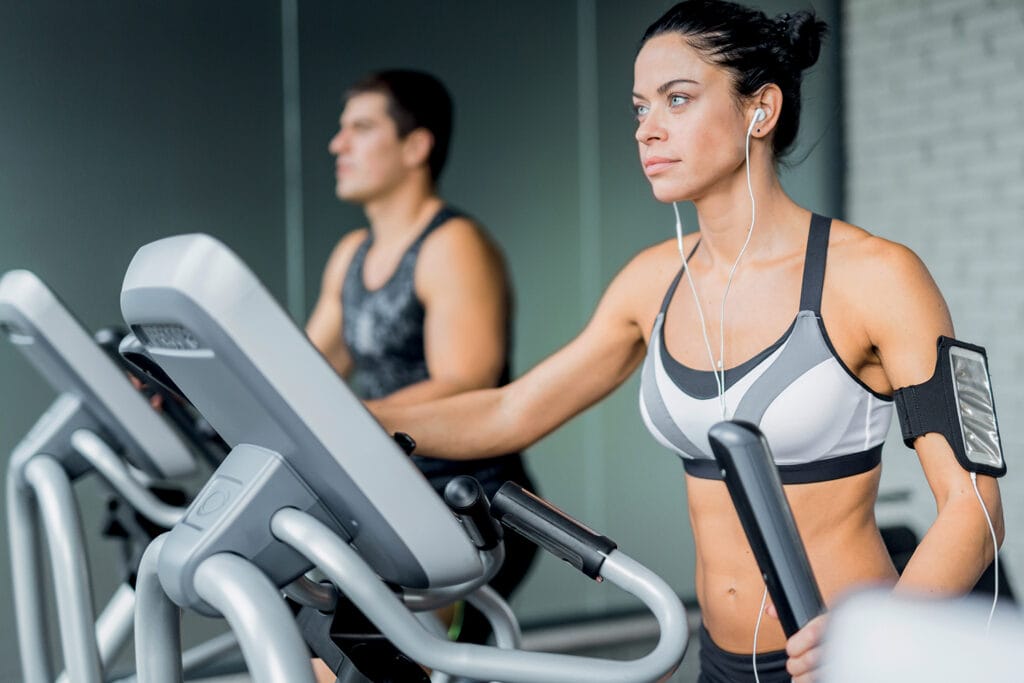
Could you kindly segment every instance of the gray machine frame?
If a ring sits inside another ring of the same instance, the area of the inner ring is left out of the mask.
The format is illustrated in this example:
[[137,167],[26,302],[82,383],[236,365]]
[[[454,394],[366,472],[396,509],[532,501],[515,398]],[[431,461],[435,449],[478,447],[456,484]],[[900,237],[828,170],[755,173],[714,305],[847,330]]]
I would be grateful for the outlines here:
[[49,589],[43,583],[41,538],[45,537],[51,565],[64,661],[73,681],[101,682],[103,669],[114,659],[131,633],[135,591],[126,585],[119,588],[96,620],[80,517],[74,501],[72,481],[89,472],[98,471],[112,489],[153,522],[170,527],[180,518],[184,510],[161,502],[143,484],[152,477],[165,478],[191,474],[196,460],[179,437],[133,388],[122,370],[105,354],[54,293],[32,272],[14,269],[0,278],[0,329],[60,394],[12,452],[7,471],[8,517],[19,651],[27,683],[52,682],[44,595]]
[[[447,673],[513,682],[588,683],[656,680],[677,666],[684,653],[688,635],[685,610],[669,585],[617,549],[607,555],[600,576],[636,595],[656,614],[662,637],[649,655],[629,662],[514,650],[517,628],[506,604],[489,610],[503,648],[451,643],[426,627],[411,613],[475,592],[497,566],[489,553],[478,550],[426,481],[237,256],[209,235],[182,235],[145,245],[134,257],[125,276],[121,300],[123,314],[149,359],[166,373],[233,448],[179,524],[149,547],[140,570],[136,641],[140,683],[176,680],[177,606],[225,616],[235,628],[255,682],[312,681],[304,647],[295,655],[296,625],[282,616],[277,590],[316,565],[399,647],[419,663]],[[246,604],[226,604],[223,582],[238,582]],[[242,571],[240,557],[260,571]]]

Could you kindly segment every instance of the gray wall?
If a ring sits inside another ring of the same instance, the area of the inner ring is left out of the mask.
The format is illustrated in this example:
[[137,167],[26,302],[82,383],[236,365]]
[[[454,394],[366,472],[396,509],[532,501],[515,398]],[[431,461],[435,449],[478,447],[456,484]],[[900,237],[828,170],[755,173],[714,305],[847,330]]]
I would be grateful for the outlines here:
[[[1024,426],[1017,417],[1024,412],[1024,357],[1019,336],[1024,324],[1024,166],[1024,130],[1021,126],[1024,92],[1024,5],[1017,0],[949,0],[939,3],[892,3],[881,0],[850,0],[844,11],[845,98],[848,106],[847,146],[849,163],[846,184],[850,219],[880,234],[910,246],[923,258],[948,302],[958,337],[987,347],[1009,471],[1001,483],[1007,533],[1002,552],[1018,588],[1024,578],[1024,549],[1016,541],[1024,515],[1018,454],[1024,447]],[[894,447],[883,482],[885,492],[910,492],[911,504],[880,509],[883,518],[909,523],[923,534],[935,516],[934,502],[915,456],[908,450]],[[898,444],[895,432],[889,443]]]
[[[74,4],[47,0],[0,7],[0,270],[29,267],[48,281],[90,328],[119,321],[117,296],[124,269],[137,247],[160,236],[189,231],[209,231],[237,250],[281,301],[298,301],[292,312],[301,319],[313,304],[327,252],[344,232],[364,223],[359,211],[336,202],[327,141],[335,130],[343,87],[370,68],[411,65],[436,72],[449,84],[457,103],[457,131],[443,187],[445,197],[481,219],[504,246],[518,296],[514,369],[524,371],[571,338],[583,326],[606,283],[635,251],[671,235],[671,211],[653,200],[637,165],[629,108],[633,53],[641,32],[669,3],[589,1],[303,2],[298,5],[303,225],[297,234],[285,230],[281,6],[276,2],[223,3],[183,2]],[[684,595],[692,594],[692,545],[686,518],[681,466],[645,433],[636,412],[636,383],[631,381],[604,403],[529,450],[529,461],[547,497],[617,540],[630,553],[660,571]],[[798,158],[810,156],[783,181],[798,200],[823,213],[841,212],[837,42],[833,40],[806,84],[806,113]],[[543,561],[515,602],[525,621],[632,606],[626,596],[586,582],[555,561]],[[53,396],[8,344],[0,344],[0,452],[9,452]],[[93,539],[92,564],[103,595],[114,588],[113,546]],[[2,619],[0,679],[18,677],[11,618]],[[85,481],[80,491],[90,530],[97,525],[99,486]],[[11,614],[6,549],[0,545],[0,613]],[[838,0],[816,3],[827,21],[837,22]],[[793,7],[775,0],[761,5],[772,12]]]
[[[276,295],[284,296],[281,118],[280,35],[278,3],[268,1],[232,6],[198,1],[83,3],[46,1],[29,3],[0,3],[0,227],[0,272],[23,267],[40,274],[90,329],[120,322],[118,297],[125,268],[137,247],[165,235],[194,231],[210,232],[237,250]],[[50,402],[54,393],[5,341],[0,346],[0,453],[8,453]],[[103,600],[116,587],[118,546],[98,538],[101,488],[91,479],[77,488],[90,538],[93,575]],[[13,630],[7,545],[3,542],[0,561],[0,681],[20,678]],[[206,626],[190,620],[188,629],[209,632]]]

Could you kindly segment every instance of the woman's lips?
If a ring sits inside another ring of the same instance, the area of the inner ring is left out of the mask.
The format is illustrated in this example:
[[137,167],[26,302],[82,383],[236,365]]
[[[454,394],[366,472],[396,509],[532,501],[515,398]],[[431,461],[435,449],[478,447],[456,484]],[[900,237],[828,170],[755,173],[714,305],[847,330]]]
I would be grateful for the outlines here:
[[660,157],[649,157],[643,161],[644,172],[648,176],[655,175],[667,169],[677,162],[679,160]]

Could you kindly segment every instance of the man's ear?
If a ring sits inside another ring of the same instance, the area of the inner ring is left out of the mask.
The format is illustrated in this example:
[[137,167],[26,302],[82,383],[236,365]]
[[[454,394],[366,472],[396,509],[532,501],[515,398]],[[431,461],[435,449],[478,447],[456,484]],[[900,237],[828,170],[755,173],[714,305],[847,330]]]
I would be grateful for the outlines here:
[[403,159],[406,165],[412,168],[422,165],[426,165],[431,151],[434,144],[434,138],[431,132],[424,128],[417,128],[410,132],[403,140]]

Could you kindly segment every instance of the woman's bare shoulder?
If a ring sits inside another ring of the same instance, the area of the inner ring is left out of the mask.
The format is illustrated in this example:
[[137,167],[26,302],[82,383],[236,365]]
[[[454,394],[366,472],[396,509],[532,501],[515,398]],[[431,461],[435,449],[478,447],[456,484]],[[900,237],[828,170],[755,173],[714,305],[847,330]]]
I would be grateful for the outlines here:
[[930,284],[931,278],[924,263],[912,249],[898,242],[882,237],[863,228],[843,221],[834,220],[829,244],[828,267],[837,275],[847,278],[857,278],[866,288],[876,284],[887,288],[900,283],[907,284],[925,277]]
[[[620,272],[624,273],[628,272],[637,277],[644,277],[658,279],[673,278],[683,266],[676,239],[669,239],[651,245],[634,254]],[[689,253],[697,243],[698,235],[695,233],[684,237],[683,249],[684,253]]]
[[845,305],[860,312],[870,328],[879,324],[894,325],[911,320],[929,321],[927,327],[948,325],[948,310],[941,293],[924,262],[912,249],[898,242],[881,237],[859,227],[837,220],[830,243],[826,279],[840,295]]

